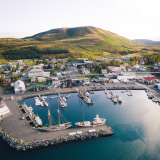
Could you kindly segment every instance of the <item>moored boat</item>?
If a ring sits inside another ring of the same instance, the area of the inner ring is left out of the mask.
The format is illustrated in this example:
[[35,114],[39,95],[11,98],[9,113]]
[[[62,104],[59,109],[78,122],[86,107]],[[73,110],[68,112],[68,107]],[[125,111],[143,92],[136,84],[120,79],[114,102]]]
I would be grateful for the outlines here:
[[75,123],[76,127],[92,127],[100,125],[104,125],[106,121],[107,120],[103,118],[99,118],[99,115],[96,115],[96,119],[95,117],[93,121],[84,121],[84,117],[83,120],[83,122],[77,122]]

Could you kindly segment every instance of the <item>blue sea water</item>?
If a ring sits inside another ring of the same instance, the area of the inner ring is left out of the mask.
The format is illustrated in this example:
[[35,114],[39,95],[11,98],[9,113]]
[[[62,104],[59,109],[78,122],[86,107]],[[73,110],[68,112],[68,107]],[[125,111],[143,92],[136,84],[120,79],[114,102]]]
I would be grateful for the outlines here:
[[[145,160],[160,159],[160,106],[148,99],[147,94],[143,91],[132,91],[133,96],[127,96],[127,93],[121,93],[121,91],[114,91],[114,93],[122,97],[124,103],[120,104],[115,104],[109,99],[107,97],[104,91],[98,91],[89,97],[94,100],[94,105],[87,105],[84,100],[77,96],[77,93],[72,93],[70,98],[67,101],[68,107],[64,109],[60,108],[60,111],[68,121],[72,122],[74,128],[74,123],[83,120],[83,113],[85,113],[85,120],[91,121],[98,113],[101,118],[106,118],[106,124],[109,124],[115,132],[113,136],[107,137],[102,137],[94,139],[61,144],[56,146],[51,146],[39,148],[40,149],[29,150],[25,152],[19,152],[11,148],[0,137],[0,160],[17,159],[29,160],[34,159],[42,160],[46,159],[57,160],[65,159],[66,160],[70,160],[74,159],[79,160],[85,159],[86,160],[92,160],[96,159],[101,160]],[[33,98],[30,98],[18,103],[22,104],[25,102],[28,106],[32,106],[35,113],[39,115],[42,120],[44,125],[48,124],[47,111],[47,107],[36,107]],[[52,96],[48,96],[46,100],[50,104],[51,112],[52,116],[57,119],[58,98],[51,100],[50,97]]]

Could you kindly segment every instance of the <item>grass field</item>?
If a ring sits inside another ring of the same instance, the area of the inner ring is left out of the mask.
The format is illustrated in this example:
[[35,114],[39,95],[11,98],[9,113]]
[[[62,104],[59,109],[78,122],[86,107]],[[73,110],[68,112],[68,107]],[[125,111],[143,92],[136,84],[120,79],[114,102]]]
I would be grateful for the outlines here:
[[24,62],[27,64],[31,66],[35,65],[34,62]]

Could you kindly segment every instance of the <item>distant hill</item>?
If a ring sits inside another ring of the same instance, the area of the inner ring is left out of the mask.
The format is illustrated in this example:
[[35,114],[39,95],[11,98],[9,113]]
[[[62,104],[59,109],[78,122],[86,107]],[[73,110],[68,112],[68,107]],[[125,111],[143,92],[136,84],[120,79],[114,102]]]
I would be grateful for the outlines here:
[[144,45],[160,45],[160,41],[154,41],[146,39],[136,39],[131,41],[135,42],[139,42]]
[[96,57],[103,56],[103,57],[107,56],[121,53],[126,54],[136,52],[136,43],[124,37],[118,35],[109,31],[103,30],[102,29],[90,26],[85,26],[87,27],[65,28],[53,29],[48,31],[39,33],[35,35],[21,39],[0,39],[0,53],[6,58],[10,59],[35,58],[33,57],[40,58],[38,57],[49,55],[53,57],[64,57],[68,56],[71,57],[83,55],[87,56]]

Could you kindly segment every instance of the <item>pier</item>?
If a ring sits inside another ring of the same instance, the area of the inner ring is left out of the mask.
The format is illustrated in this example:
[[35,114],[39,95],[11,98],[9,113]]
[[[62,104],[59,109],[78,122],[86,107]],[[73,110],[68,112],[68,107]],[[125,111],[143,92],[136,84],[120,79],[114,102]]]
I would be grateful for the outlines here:
[[[53,144],[57,144],[70,141],[78,140],[82,140],[99,137],[100,136],[109,136],[114,134],[114,133],[111,127],[107,125],[98,126],[89,128],[72,128],[64,130],[53,132],[40,132],[36,131],[36,128],[31,126],[26,123],[26,121],[21,119],[23,117],[22,116],[19,110],[18,103],[14,100],[7,100],[6,103],[10,110],[12,114],[9,116],[5,117],[1,123],[0,124],[0,136],[2,136],[7,142],[12,147],[17,149],[18,150],[25,150],[34,148],[47,145],[47,146],[52,143]],[[90,130],[95,130],[94,132],[90,132]],[[32,147],[28,147],[32,144],[34,144]],[[69,134],[72,133],[77,133],[73,135]],[[42,145],[42,142],[44,142],[44,145]],[[78,133],[83,133],[81,134],[76,134]],[[35,144],[40,144],[38,146]],[[46,143],[43,141],[47,141]],[[27,146],[26,148],[23,146]],[[20,108],[21,109],[24,107]]]

